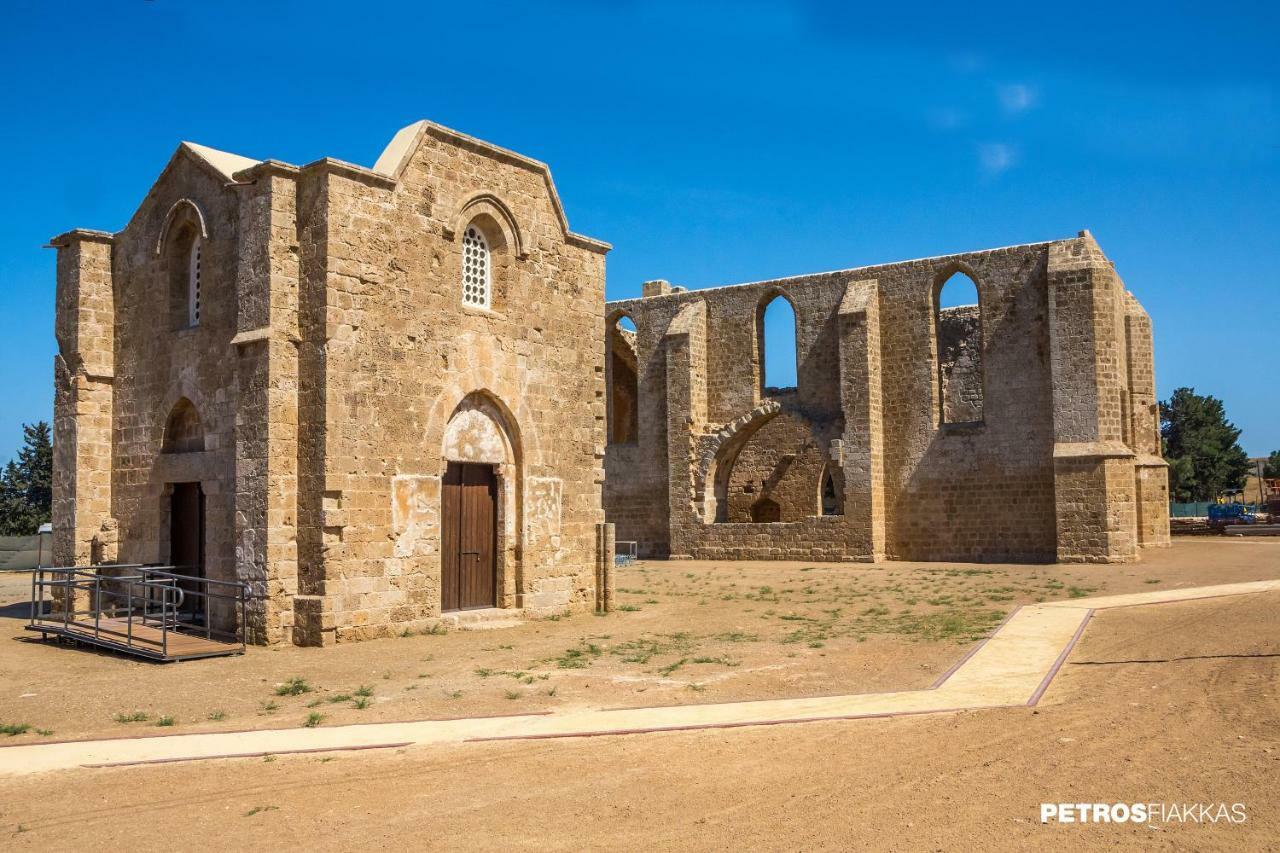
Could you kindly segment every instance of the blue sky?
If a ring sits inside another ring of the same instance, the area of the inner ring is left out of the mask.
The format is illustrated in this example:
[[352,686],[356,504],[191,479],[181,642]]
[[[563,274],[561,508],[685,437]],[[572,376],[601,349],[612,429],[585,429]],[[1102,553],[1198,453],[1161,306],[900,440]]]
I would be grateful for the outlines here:
[[1251,456],[1280,448],[1280,405],[1274,368],[1280,300],[1280,108],[1277,104],[1277,4],[1104,3],[963,5],[951,12],[905,4],[791,3],[362,3],[180,2],[176,0],[46,3],[8,0],[0,45],[1,161],[7,165],[0,226],[0,462],[13,454],[22,422],[51,417],[54,255],[41,245],[70,227],[120,229],[182,138],[254,157],[304,163],[326,155],[370,166],[397,127],[425,117],[549,162],[574,229],[616,245],[608,260],[608,297],[631,297],[651,277],[699,287],[1063,237],[1090,228],[1155,321],[1159,391],[1186,384],[1223,398]]

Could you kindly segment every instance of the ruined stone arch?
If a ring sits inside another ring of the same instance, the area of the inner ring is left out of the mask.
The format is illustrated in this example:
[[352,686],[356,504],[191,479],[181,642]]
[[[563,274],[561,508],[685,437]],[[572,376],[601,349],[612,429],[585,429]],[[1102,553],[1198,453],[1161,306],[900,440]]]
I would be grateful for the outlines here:
[[[931,281],[929,312],[931,319],[931,367],[935,420],[940,425],[981,423],[985,417],[985,391],[984,354],[985,350],[983,285],[981,279],[968,264],[956,261],[941,268]],[[974,303],[943,308],[943,294],[953,283],[956,288],[972,287]]]
[[776,400],[766,400],[751,411],[727,424],[709,438],[700,449],[699,458],[694,468],[694,489],[695,511],[707,523],[723,522],[727,509],[727,492],[729,477],[737,454],[754,433],[781,411],[781,405]]

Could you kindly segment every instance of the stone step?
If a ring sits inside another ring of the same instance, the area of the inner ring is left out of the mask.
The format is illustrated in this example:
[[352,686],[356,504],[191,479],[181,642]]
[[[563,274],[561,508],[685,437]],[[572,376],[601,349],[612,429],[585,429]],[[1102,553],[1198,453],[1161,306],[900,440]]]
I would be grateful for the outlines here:
[[452,629],[461,630],[488,630],[514,627],[523,624],[523,610],[496,608],[485,608],[473,610],[459,611],[442,614],[440,622]]

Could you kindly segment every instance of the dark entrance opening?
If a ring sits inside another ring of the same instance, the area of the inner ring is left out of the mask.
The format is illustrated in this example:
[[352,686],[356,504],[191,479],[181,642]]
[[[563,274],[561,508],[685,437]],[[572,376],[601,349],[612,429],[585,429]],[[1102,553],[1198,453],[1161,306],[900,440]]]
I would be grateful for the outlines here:
[[[205,497],[199,482],[174,483],[170,503],[170,562],[174,567],[174,573],[200,578],[205,577]],[[184,591],[184,597],[179,609],[180,618],[202,625],[206,615],[206,602],[199,584],[188,582],[179,582],[178,586]]]
[[781,514],[780,505],[772,499],[765,497],[753,504],[751,508],[751,514],[752,522],[757,523],[775,523],[781,521]]
[[493,467],[488,465],[449,462],[447,467],[442,490],[442,567],[441,592],[442,610],[447,611],[496,607],[496,530],[497,482]]

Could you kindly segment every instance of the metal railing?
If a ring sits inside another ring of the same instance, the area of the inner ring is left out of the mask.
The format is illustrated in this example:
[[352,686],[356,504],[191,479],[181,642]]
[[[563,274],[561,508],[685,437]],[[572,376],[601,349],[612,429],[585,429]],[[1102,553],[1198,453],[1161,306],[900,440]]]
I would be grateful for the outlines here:
[[618,566],[628,566],[636,562],[638,555],[638,545],[637,541],[621,540],[615,541],[615,550],[614,563]]
[[[179,573],[174,566],[149,566],[133,564],[109,564],[90,567],[65,567],[41,568],[33,570],[30,630],[53,633],[151,657],[171,659],[192,655],[170,653],[170,639],[172,635],[195,636],[226,644],[236,644],[244,652],[248,585],[241,582],[218,580]],[[239,630],[229,631],[213,627],[212,614],[215,607],[237,611]]]

